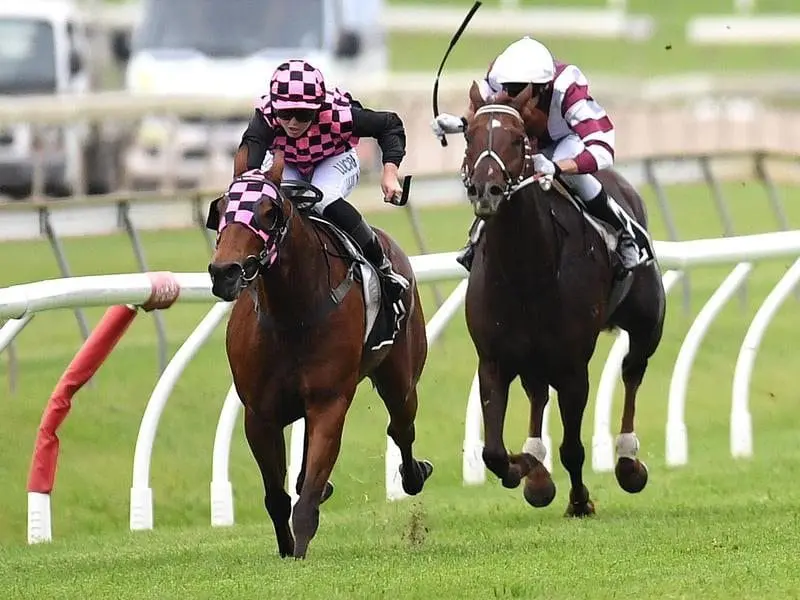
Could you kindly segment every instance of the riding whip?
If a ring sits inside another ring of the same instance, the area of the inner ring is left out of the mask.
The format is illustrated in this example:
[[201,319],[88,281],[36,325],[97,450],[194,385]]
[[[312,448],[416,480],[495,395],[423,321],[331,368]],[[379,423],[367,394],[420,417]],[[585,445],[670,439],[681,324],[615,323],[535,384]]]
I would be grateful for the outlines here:
[[406,175],[403,180],[402,191],[399,197],[393,197],[386,200],[388,202],[394,205],[399,206],[405,206],[408,201],[410,190],[412,175]]
[[[438,102],[438,93],[439,79],[446,61],[450,53],[471,20],[476,11],[480,8],[482,2],[478,0],[474,4],[468,13],[460,26],[453,36],[440,64],[435,80],[433,88],[433,95],[432,100],[434,119],[439,115]],[[442,147],[447,147],[447,142],[446,137],[442,136],[440,140]]]

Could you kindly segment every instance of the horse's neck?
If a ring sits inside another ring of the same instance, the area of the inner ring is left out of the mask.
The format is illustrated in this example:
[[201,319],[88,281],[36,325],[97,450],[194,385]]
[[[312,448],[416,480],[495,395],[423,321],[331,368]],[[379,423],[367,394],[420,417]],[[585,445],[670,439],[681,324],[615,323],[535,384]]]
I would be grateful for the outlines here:
[[320,244],[314,232],[311,222],[300,217],[295,210],[290,218],[286,238],[280,248],[277,264],[262,275],[258,291],[260,309],[277,321],[285,323],[289,328],[301,325],[310,320],[312,313],[329,291],[326,273],[326,265]]
[[493,266],[509,274],[522,269],[527,280],[531,275],[538,279],[547,279],[556,275],[558,255],[558,240],[555,233],[555,224],[552,217],[550,200],[544,195],[531,189],[519,192],[514,198],[504,204],[495,216],[490,219],[486,227],[487,246],[496,249],[491,252],[487,251],[490,262],[494,256],[502,264]]

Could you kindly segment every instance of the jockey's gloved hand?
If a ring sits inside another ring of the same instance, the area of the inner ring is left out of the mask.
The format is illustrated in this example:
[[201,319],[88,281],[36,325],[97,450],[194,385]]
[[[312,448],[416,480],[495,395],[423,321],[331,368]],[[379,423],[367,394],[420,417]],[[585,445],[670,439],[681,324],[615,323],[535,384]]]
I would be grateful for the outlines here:
[[534,176],[543,190],[548,191],[552,185],[553,179],[561,173],[560,167],[544,155],[540,153],[533,156]]
[[543,154],[540,153],[535,155],[531,158],[533,159],[534,173],[552,178],[558,176],[562,170],[557,165]]
[[441,138],[446,134],[459,133],[463,132],[466,127],[466,118],[446,113],[441,113],[431,122],[431,127],[435,135]]

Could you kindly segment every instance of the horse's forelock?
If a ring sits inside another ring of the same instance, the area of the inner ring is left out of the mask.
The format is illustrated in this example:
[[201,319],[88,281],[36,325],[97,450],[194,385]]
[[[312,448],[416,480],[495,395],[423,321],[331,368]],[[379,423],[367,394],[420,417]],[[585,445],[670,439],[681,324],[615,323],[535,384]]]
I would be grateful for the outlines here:
[[[503,112],[494,112],[488,111],[475,116],[470,124],[470,128],[474,128],[473,131],[481,129],[488,129],[490,123],[492,119],[499,120],[503,125],[502,130],[514,136],[518,136],[524,134],[525,130],[524,123],[524,118],[521,114],[519,119],[511,114]],[[501,104],[500,102],[495,102],[492,104]],[[503,106],[510,106],[507,104],[502,104]]]

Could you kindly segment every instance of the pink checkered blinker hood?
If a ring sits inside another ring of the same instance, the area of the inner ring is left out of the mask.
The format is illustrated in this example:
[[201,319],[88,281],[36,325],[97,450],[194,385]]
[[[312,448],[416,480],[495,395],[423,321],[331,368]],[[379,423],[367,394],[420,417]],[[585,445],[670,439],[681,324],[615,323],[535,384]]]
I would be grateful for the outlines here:
[[[269,267],[277,260],[278,248],[286,232],[285,218],[283,214],[281,200],[278,189],[264,175],[260,170],[256,169],[243,173],[234,179],[225,195],[227,199],[227,203],[224,214],[218,225],[218,234],[221,234],[224,228],[232,223],[240,223],[257,235],[264,243],[264,248],[259,256],[255,257],[262,266]],[[258,202],[268,202],[273,204],[273,209],[281,214],[276,218],[272,226],[266,228],[260,221],[258,215]]]
[[293,59],[279,65],[273,74],[270,83],[270,97],[272,106],[277,110],[288,109],[319,109],[325,101],[326,94],[324,78],[320,71],[304,60]]

